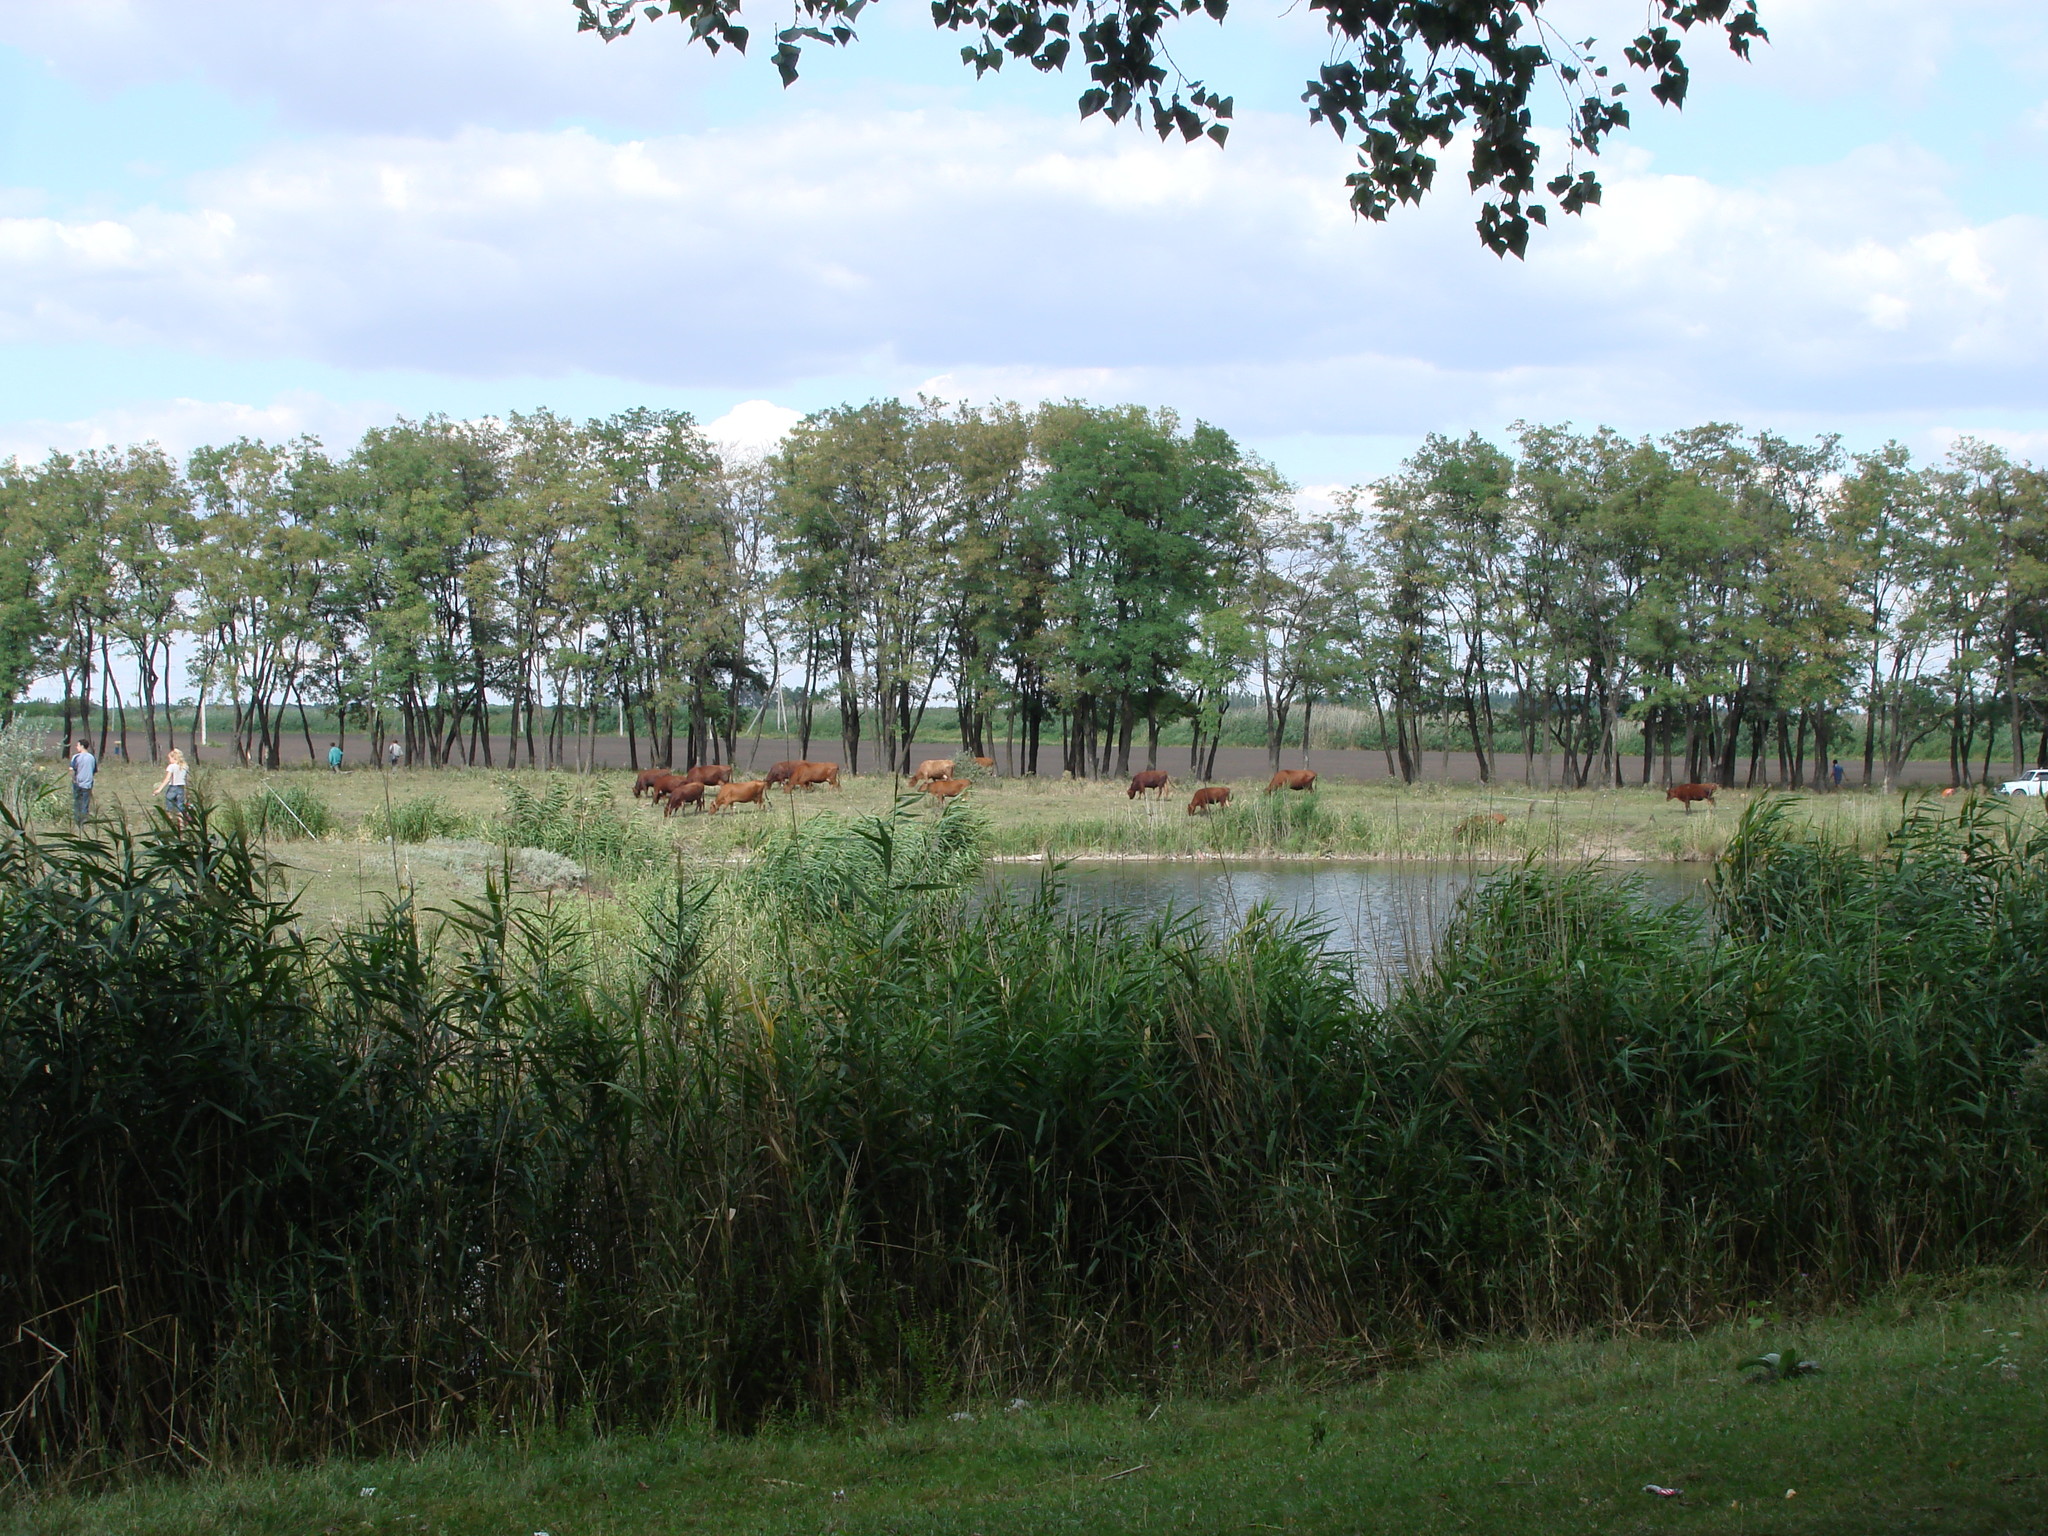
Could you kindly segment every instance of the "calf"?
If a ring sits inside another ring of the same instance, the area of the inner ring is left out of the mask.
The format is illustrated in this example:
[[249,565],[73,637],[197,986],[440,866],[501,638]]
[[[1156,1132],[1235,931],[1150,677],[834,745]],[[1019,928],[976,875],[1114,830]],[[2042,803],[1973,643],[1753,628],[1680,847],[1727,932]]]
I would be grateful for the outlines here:
[[1187,807],[1188,814],[1193,815],[1217,806],[1227,806],[1231,797],[1231,789],[1228,785],[1197,788]]
[[1677,799],[1688,815],[1693,802],[1704,801],[1711,805],[1714,801],[1717,786],[1710,783],[1691,783],[1672,786],[1667,789],[1667,800]]
[[1475,841],[1488,836],[1497,828],[1506,824],[1508,820],[1506,813],[1493,812],[1489,813],[1476,813],[1463,819],[1454,827],[1454,835],[1461,841]]
[[987,756],[976,756],[972,759],[976,767],[986,770],[993,771],[996,766],[995,758]]
[[707,787],[702,782],[688,782],[679,780],[669,785],[661,797],[666,801],[665,817],[671,816],[682,806],[687,804],[696,806],[701,813],[704,809],[702,801]]
[[724,783],[718,786],[715,802],[708,810],[713,814],[729,806],[750,803],[759,805],[766,811],[765,792],[767,787],[765,779],[740,783]]
[[911,777],[910,782],[911,787],[915,788],[928,781],[949,779],[953,775],[954,759],[920,761]]
[[793,792],[798,788],[809,788],[824,784],[837,789],[841,787],[839,779],[840,767],[835,763],[799,762],[795,766],[785,786],[787,792]]
[[1264,792],[1270,795],[1282,790],[1301,791],[1313,791],[1317,774],[1309,770],[1283,770],[1275,771]]
[[935,801],[942,801],[961,794],[970,787],[971,780],[947,777],[928,780],[921,786],[925,792],[931,795]]
[[1170,786],[1170,775],[1164,770],[1145,770],[1134,774],[1127,790],[1127,799],[1134,799],[1141,793],[1156,792],[1159,798],[1164,799]]

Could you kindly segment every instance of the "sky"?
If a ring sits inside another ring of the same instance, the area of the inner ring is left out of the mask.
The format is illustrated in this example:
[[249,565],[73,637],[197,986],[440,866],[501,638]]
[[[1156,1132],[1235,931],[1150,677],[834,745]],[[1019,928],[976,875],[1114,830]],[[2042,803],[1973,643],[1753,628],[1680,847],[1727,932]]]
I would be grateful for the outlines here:
[[[313,432],[335,447],[398,415],[601,414],[639,404],[688,409],[736,448],[761,449],[801,413],[887,395],[1147,403],[1222,426],[1316,497],[1390,472],[1429,432],[1503,434],[1519,420],[1655,434],[1711,420],[1937,455],[1961,433],[2048,458],[2048,10],[2039,0],[1762,0],[1772,41],[1744,65],[1701,36],[1690,105],[1674,113],[1636,89],[1637,125],[1601,157],[1605,204],[1539,233],[1522,263],[1483,251],[1455,163],[1427,203],[1378,226],[1351,216],[1342,182],[1352,154],[1307,119],[1298,95],[1328,43],[1300,0],[1239,0],[1223,27],[1197,17],[1172,39],[1180,67],[1238,102],[1229,146],[1164,144],[1133,127],[1078,121],[1079,75],[974,77],[916,0],[871,5],[854,48],[809,51],[799,83],[784,91],[764,56],[708,55],[668,21],[609,44],[578,32],[567,0],[0,0],[0,456],[154,439],[170,447]],[[1561,29],[1617,55],[1645,0],[1552,0]]]

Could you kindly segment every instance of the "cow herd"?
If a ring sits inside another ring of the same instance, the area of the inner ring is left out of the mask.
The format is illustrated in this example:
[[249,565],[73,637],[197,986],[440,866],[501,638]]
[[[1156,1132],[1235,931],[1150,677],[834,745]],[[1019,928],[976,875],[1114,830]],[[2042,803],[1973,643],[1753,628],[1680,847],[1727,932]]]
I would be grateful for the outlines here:
[[[730,806],[753,804],[766,808],[766,790],[779,785],[788,793],[825,786],[840,789],[840,766],[836,763],[787,760],[773,764],[761,780],[733,782],[728,764],[701,765],[681,773],[652,767],[636,774],[632,796],[663,804],[665,817],[688,805],[704,814],[713,814]],[[974,780],[956,774],[960,759],[930,759],[919,763],[909,780],[910,789],[927,793],[938,804],[963,794]],[[1153,769],[1134,773],[1127,789],[1127,800],[1149,795],[1164,800],[1173,783],[1167,771]],[[1270,779],[1265,793],[1314,790],[1317,775],[1311,770],[1279,770]],[[1232,792],[1229,786],[1199,786],[1187,806],[1190,816],[1230,804]],[[991,757],[972,757],[973,769],[991,773],[996,765]]]

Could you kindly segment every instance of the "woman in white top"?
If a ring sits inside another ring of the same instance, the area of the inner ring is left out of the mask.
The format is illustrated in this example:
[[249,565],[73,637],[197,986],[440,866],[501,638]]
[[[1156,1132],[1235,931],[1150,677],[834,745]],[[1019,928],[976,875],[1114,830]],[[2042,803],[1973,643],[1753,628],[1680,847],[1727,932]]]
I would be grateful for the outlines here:
[[186,807],[189,767],[180,751],[173,747],[168,754],[164,775],[154,791],[163,795],[166,808],[174,822],[181,824]]

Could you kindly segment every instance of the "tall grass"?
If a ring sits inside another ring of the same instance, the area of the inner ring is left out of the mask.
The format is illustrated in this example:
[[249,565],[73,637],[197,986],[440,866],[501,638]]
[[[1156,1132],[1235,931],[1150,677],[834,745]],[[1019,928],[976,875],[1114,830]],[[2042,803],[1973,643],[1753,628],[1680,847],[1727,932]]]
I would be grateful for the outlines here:
[[488,894],[431,926],[402,909],[326,942],[303,938],[247,842],[209,827],[0,842],[0,1433],[19,1475],[398,1444],[550,1421],[649,1423],[694,1413],[737,1425],[863,1403],[909,1407],[973,1389],[1159,1383],[1278,1358],[1368,1359],[1427,1334],[1691,1321],[1764,1296],[1848,1296],[1910,1270],[2042,1260],[2048,1115],[2037,1051],[2048,1032],[2048,837],[1994,807],[1955,816],[1904,823],[1875,862],[1793,832],[1775,808],[1750,812],[1717,876],[1712,914],[1660,907],[1600,873],[1521,867],[1466,900],[1429,969],[1376,1005],[1307,929],[1258,912],[1220,943],[1189,921],[1073,916],[1050,884],[1012,901],[970,887],[984,830],[966,809],[804,825],[730,878],[663,888],[629,968],[600,967],[561,911]]
[[276,784],[265,782],[245,798],[225,797],[214,809],[214,815],[222,829],[230,835],[257,840],[298,840],[323,838],[336,829],[336,818],[328,802],[316,791],[301,783]]
[[374,805],[362,822],[364,834],[373,841],[389,840],[409,844],[420,844],[436,839],[459,838],[473,832],[473,821],[454,809],[443,795],[427,794],[396,802],[389,807]]

